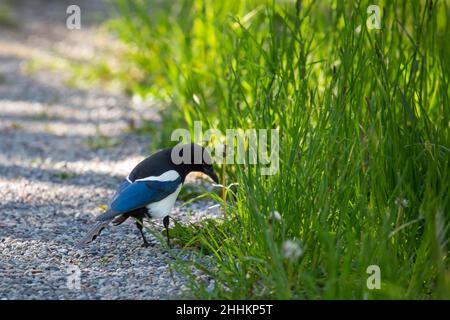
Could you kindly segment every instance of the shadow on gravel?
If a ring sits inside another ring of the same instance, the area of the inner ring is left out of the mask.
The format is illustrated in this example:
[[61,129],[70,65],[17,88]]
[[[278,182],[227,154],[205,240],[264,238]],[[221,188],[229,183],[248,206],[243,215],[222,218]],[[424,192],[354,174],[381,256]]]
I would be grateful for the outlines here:
[[22,177],[32,181],[43,182],[66,185],[100,187],[115,189],[120,181],[121,181],[126,177],[107,174],[98,173],[91,171],[81,173],[77,173],[68,171],[48,169],[36,168],[17,165],[6,165],[0,164],[0,176],[9,179],[16,179]]
[[[119,103],[123,103],[120,107],[129,109],[130,107],[120,95],[109,92],[103,92],[100,90],[92,91],[92,89],[86,90],[73,87],[68,87],[60,77],[51,77],[52,73],[46,73],[46,78],[39,78],[39,72],[35,74],[32,72],[28,74],[19,66],[27,62],[27,59],[18,57],[10,54],[2,54],[0,49],[0,71],[5,77],[0,86],[0,100],[7,100],[17,102],[29,102],[46,104],[53,103],[58,104],[58,107],[65,109],[94,109],[99,106],[89,106],[84,103],[90,99],[109,101],[113,98]],[[19,83],[24,86],[15,86]]]
[[[72,246],[85,234],[95,221],[95,217],[102,212],[97,206],[103,203],[97,198],[90,199],[87,195],[83,203],[71,204],[59,201],[46,201],[45,203],[30,201],[16,200],[0,203],[0,212],[4,221],[0,221],[0,244],[5,237],[22,241],[36,240],[43,241],[51,241]],[[134,231],[134,225],[131,220],[123,224],[130,227],[124,228],[119,228],[119,232],[126,232],[126,228]],[[102,236],[110,233],[110,227],[102,232]],[[105,198],[102,202],[107,203],[109,199]]]
[[[95,222],[95,217],[100,213],[98,209],[92,207],[88,208],[73,206],[63,206],[58,202],[51,202],[44,204],[20,203],[12,201],[0,205],[0,211],[5,218],[7,217],[7,223],[0,222],[0,245],[5,238],[13,239],[19,241],[38,241],[57,244],[73,248]],[[98,248],[110,242],[117,245],[125,236],[132,247],[141,248],[140,236],[134,226],[134,221],[128,220],[119,228],[109,227],[102,231],[101,236],[101,241],[95,242],[94,246]],[[88,251],[91,246],[84,248]]]
[[[88,144],[89,139],[96,139],[96,136],[82,135],[76,133],[60,135],[48,132],[36,131],[26,131],[26,123],[24,127],[18,129],[10,128],[0,129],[0,137],[4,140],[0,142],[0,153],[6,156],[27,158],[31,161],[36,161],[40,159],[46,159],[57,162],[67,162],[88,161],[98,159],[104,159],[110,161],[119,161],[124,159],[132,153],[146,154],[145,145],[149,141],[147,136],[140,136],[124,133],[114,136],[107,136],[106,139],[113,139],[118,142],[114,147],[90,148]],[[129,146],[136,145],[136,149],[130,150]],[[127,149],[129,153],[126,153]]]
[[[8,121],[15,122],[25,125],[26,122],[31,122],[42,123],[44,120],[49,123],[68,124],[76,125],[79,124],[89,124],[93,125],[108,124],[116,123],[118,120],[105,120],[101,119],[97,120],[89,119],[82,119],[72,116],[66,116],[52,115],[46,116],[44,112],[42,115],[36,114],[22,114],[19,112],[12,114],[11,113],[7,114],[2,113],[0,109],[0,119],[4,121]],[[43,120],[43,117],[48,117],[44,119]]]

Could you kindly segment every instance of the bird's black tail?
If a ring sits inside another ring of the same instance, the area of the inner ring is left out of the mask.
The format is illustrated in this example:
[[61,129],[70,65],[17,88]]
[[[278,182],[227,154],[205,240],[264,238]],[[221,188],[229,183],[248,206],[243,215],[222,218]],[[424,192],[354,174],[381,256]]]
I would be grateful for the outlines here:
[[76,248],[80,249],[91,242],[95,240],[100,234],[103,229],[108,226],[111,221],[112,220],[107,220],[105,221],[98,221],[81,240],[77,243]]

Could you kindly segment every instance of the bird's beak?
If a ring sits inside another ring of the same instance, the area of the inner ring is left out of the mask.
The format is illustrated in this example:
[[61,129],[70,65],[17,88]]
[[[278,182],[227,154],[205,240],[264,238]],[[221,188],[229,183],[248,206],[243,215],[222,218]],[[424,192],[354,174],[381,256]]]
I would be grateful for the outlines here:
[[204,171],[204,173],[210,177],[216,184],[219,184],[219,179],[213,168],[209,169],[210,168],[205,168]]

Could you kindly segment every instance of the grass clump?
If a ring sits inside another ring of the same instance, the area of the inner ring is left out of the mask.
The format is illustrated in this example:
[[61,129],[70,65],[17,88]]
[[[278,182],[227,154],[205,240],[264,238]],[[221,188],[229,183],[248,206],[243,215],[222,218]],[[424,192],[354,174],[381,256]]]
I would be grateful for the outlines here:
[[10,1],[3,3],[0,4],[0,27],[8,28],[13,29],[17,29],[19,28],[19,24],[18,24],[13,12],[11,5],[8,2]]
[[121,144],[121,140],[115,137],[112,137],[105,135],[97,126],[96,130],[96,134],[87,138],[85,142],[88,147],[95,150],[110,148],[113,148],[118,146]]
[[[380,298],[387,299],[402,298],[425,299],[450,297],[450,275],[448,261],[448,248],[450,200],[450,77],[450,10],[447,2],[398,0],[381,3],[381,30],[369,30],[366,25],[368,1],[330,2],[298,1],[292,2],[185,0],[174,3],[116,0],[119,16],[110,23],[119,36],[129,47],[129,57],[147,76],[133,87],[141,95],[151,95],[166,104],[165,137],[169,140],[171,130],[180,126],[192,130],[196,119],[224,132],[228,128],[280,129],[280,168],[276,175],[260,175],[261,166],[239,165],[225,167],[228,180],[238,184],[227,204],[221,202],[228,218],[222,222],[210,220],[199,226],[175,226],[175,235],[187,246],[207,249],[198,251],[201,258],[189,262],[179,259],[175,266],[189,277],[193,296],[199,298],[270,298],[283,299]],[[381,272],[381,290],[369,290],[366,285],[370,265],[379,265]],[[216,281],[212,290],[191,274],[192,265],[202,270]]]

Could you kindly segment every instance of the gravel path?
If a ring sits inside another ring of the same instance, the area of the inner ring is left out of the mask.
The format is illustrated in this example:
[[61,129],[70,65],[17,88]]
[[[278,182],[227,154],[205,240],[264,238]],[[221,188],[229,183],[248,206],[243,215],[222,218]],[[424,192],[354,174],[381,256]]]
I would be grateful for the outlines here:
[[[147,235],[155,245],[149,248],[141,248],[141,240],[133,222],[129,221],[117,228],[105,230],[99,238],[84,250],[74,250],[73,246],[88,229],[95,216],[102,212],[101,204],[106,203],[123,177],[148,153],[149,136],[128,133],[127,129],[129,121],[141,119],[144,111],[149,112],[146,117],[154,116],[151,111],[140,109],[123,96],[109,93],[98,89],[81,90],[64,86],[64,75],[44,70],[30,74],[25,73],[26,63],[37,56],[51,56],[57,48],[69,48],[82,52],[89,51],[88,39],[95,35],[95,23],[101,19],[102,1],[20,1],[15,6],[15,18],[22,24],[19,30],[0,28],[0,299],[138,299],[171,298],[182,294],[185,288],[179,275],[168,272],[168,254],[153,237]],[[68,31],[65,27],[65,8],[75,2],[92,18],[78,31]],[[118,143],[114,147],[95,150],[86,142],[98,139],[99,131]],[[196,203],[189,208],[194,211],[194,220],[207,215],[208,203]],[[186,220],[186,213],[176,207],[174,216]],[[151,227],[159,231],[163,228],[159,222]],[[81,287],[77,286],[76,276],[80,271]],[[68,279],[76,279],[68,284]]]

